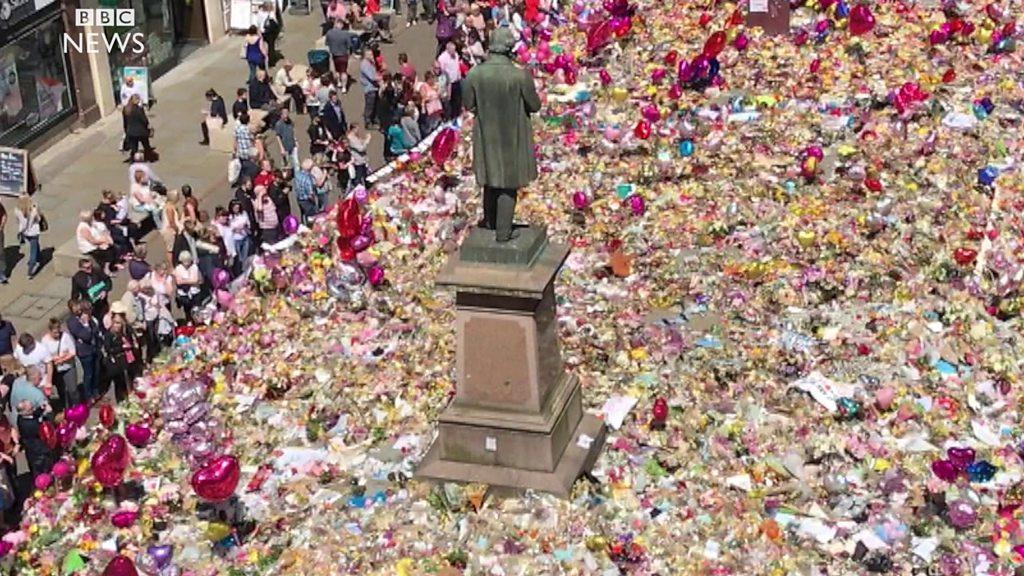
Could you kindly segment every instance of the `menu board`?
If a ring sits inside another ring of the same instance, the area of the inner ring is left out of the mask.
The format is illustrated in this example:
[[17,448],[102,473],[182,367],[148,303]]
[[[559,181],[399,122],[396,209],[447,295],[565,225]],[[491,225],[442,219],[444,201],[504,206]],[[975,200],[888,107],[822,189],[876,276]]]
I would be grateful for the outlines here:
[[28,191],[30,184],[30,176],[28,150],[0,147],[0,195],[17,196],[24,192]]

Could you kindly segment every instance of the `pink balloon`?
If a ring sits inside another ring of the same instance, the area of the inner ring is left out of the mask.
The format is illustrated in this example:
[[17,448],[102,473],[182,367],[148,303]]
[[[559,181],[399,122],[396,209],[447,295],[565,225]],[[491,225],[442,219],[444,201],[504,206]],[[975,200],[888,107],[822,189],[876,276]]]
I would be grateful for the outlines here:
[[602,69],[599,73],[599,78],[602,86],[606,86],[612,83],[612,78],[610,74],[607,70]]
[[741,33],[742,34],[737,35],[733,42],[733,45],[737,50],[742,51],[746,49],[749,43],[749,39],[746,35]]
[[376,287],[380,286],[383,282],[385,278],[385,272],[383,268],[379,265],[375,265],[368,271],[367,276],[372,287]]
[[130,451],[124,437],[115,433],[106,439],[92,456],[91,463],[92,471],[98,482],[104,486],[110,488],[118,485],[122,480],[130,460]]
[[948,33],[947,33],[940,29],[933,29],[929,35],[929,43],[934,46],[945,43],[948,39]]
[[53,477],[48,473],[41,473],[35,477],[34,482],[35,488],[39,490],[44,490],[51,486],[53,481]]
[[589,206],[590,200],[588,196],[585,192],[580,190],[575,192],[572,197],[572,203],[575,209],[580,210],[585,210]]
[[370,247],[372,243],[369,237],[364,235],[360,235],[353,239],[351,243],[352,249],[358,252],[360,252]]
[[198,497],[211,502],[218,502],[230,498],[234,493],[240,477],[240,468],[238,460],[234,456],[224,455],[213,459],[195,471],[191,479],[191,484]]
[[73,467],[66,459],[60,459],[53,466],[51,472],[53,476],[59,479],[64,479],[70,477],[73,472]]
[[56,433],[58,444],[64,449],[68,449],[73,445],[78,429],[78,425],[69,419],[65,419],[56,429]]
[[229,284],[231,280],[231,274],[226,270],[222,268],[217,268],[213,271],[212,278],[212,284],[215,289],[220,289]]
[[147,444],[151,437],[152,433],[148,425],[140,423],[127,424],[125,431],[125,435],[127,439],[133,446],[142,447]]
[[858,4],[851,9],[849,16],[848,27],[852,35],[863,35],[873,30],[875,23],[875,19],[869,7],[864,4]]
[[447,161],[451,159],[455,151],[458,137],[458,133],[454,128],[448,127],[442,130],[436,137],[432,143],[430,152],[433,160],[439,166],[443,166]]
[[87,422],[90,410],[86,404],[81,403],[68,408],[65,412],[66,418],[79,426],[81,426]]
[[293,235],[298,231],[299,227],[299,221],[297,217],[293,214],[289,214],[283,219],[282,224],[282,228],[285,234],[289,236]]
[[649,122],[653,123],[658,121],[661,119],[661,115],[656,105],[652,104],[647,104],[641,111],[642,116]]
[[120,511],[116,512],[111,515],[111,523],[118,528],[127,528],[133,525],[138,517],[138,513],[134,511],[129,511]]
[[646,207],[644,198],[639,195],[635,194],[628,197],[627,201],[634,216],[640,216],[645,213]]
[[657,84],[663,81],[667,74],[666,70],[663,68],[658,68],[653,71],[651,75],[651,79],[653,83]]
[[669,89],[668,94],[670,98],[674,100],[678,100],[682,95],[683,89],[679,84],[673,84]]

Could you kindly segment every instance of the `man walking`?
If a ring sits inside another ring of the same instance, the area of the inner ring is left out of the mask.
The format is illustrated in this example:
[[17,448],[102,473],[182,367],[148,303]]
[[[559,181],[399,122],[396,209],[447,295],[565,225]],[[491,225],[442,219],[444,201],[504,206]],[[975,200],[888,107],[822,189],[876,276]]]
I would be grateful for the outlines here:
[[362,60],[360,64],[360,80],[364,93],[364,106],[363,119],[365,127],[370,127],[374,120],[377,97],[380,85],[377,71],[374,61],[373,51],[368,48],[364,52]]
[[298,154],[298,149],[295,136],[294,124],[290,118],[289,110],[285,108],[280,111],[280,116],[274,128],[282,156],[287,167],[294,169],[298,167],[299,163]]
[[332,29],[328,31],[325,37],[325,42],[327,47],[331,54],[336,74],[339,75],[342,93],[346,93],[348,85],[348,65],[351,47],[351,41],[354,36],[354,34],[345,28],[344,22],[340,19],[335,21]]

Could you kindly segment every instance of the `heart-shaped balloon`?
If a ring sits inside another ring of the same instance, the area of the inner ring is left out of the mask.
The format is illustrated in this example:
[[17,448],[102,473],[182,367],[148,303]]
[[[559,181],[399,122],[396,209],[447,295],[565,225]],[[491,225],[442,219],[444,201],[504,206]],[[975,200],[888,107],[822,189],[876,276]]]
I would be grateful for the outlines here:
[[103,571],[101,576],[139,576],[134,564],[128,556],[118,555],[111,560]]
[[89,415],[89,408],[84,402],[70,407],[65,410],[65,416],[67,420],[69,420],[79,426],[83,425],[87,422]]
[[73,421],[66,419],[57,426],[56,431],[57,441],[62,449],[69,449],[73,444],[79,427]]
[[384,282],[385,276],[385,271],[381,266],[377,265],[371,267],[367,273],[367,277],[371,286],[376,287],[380,286]]
[[170,545],[159,545],[155,546],[149,546],[146,551],[155,562],[158,568],[162,569],[169,565],[173,556],[173,547]]
[[99,414],[99,420],[103,426],[109,429],[114,425],[116,418],[114,408],[109,404],[103,404],[100,409]]
[[635,125],[634,132],[634,136],[642,140],[646,140],[650,137],[651,133],[651,127],[649,122],[645,120],[641,120]]
[[130,460],[130,453],[128,445],[123,436],[115,434],[107,438],[94,453],[91,460],[92,471],[98,482],[104,486],[110,488],[118,485],[122,480]]
[[931,467],[934,474],[943,481],[952,483],[956,481],[959,472],[952,462],[948,460],[937,460],[932,462]]
[[210,502],[217,502],[225,500],[232,496],[238,483],[240,475],[239,461],[232,455],[224,455],[213,459],[200,468],[196,470],[191,479],[191,485],[199,497]]
[[875,19],[869,7],[864,4],[858,4],[850,11],[848,27],[852,35],[862,35],[871,31],[875,25]]
[[152,434],[151,430],[146,424],[140,423],[131,423],[126,426],[125,431],[125,435],[127,439],[133,446],[142,447],[146,445],[150,439]]
[[602,86],[606,86],[612,83],[612,78],[610,74],[607,70],[603,69],[599,71],[599,78]]
[[967,266],[973,263],[976,259],[978,254],[976,249],[964,247],[959,247],[953,252],[954,259],[960,266]]
[[56,431],[52,423],[48,421],[43,421],[39,426],[39,436],[46,446],[51,450],[57,446],[58,439],[57,438]]
[[715,31],[705,42],[702,52],[709,59],[717,56],[721,53],[725,46],[727,41],[727,35],[722,31]]
[[138,517],[137,511],[123,510],[115,512],[111,515],[111,523],[118,528],[127,528],[133,525]]
[[976,453],[974,449],[969,447],[950,447],[947,451],[947,456],[949,460],[958,471],[965,471],[969,465],[975,462],[976,457]]
[[612,36],[612,29],[609,20],[605,19],[589,27],[586,40],[586,48],[589,53],[594,53],[606,46],[610,43]]
[[431,145],[431,157],[437,166],[443,166],[453,155],[456,149],[458,137],[458,133],[453,127],[446,127],[435,138]]
[[590,200],[589,196],[583,191],[579,190],[574,192],[572,198],[572,203],[575,209],[580,210],[585,210],[589,206]]

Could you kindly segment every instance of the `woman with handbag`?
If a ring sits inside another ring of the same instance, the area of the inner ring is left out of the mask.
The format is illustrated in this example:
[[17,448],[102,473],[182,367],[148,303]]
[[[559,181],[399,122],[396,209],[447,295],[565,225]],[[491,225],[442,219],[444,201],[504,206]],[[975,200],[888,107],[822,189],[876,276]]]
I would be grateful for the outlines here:
[[136,94],[131,96],[127,105],[123,108],[122,113],[124,117],[124,125],[129,147],[129,156],[124,163],[131,163],[135,157],[141,143],[147,162],[157,162],[157,156],[150,143],[152,131],[148,118],[141,104],[139,96]]
[[79,402],[77,391],[78,379],[76,361],[76,349],[74,339],[70,333],[64,330],[62,322],[56,318],[50,318],[48,332],[41,337],[40,344],[50,356],[54,369],[52,385],[56,388],[59,400],[58,408],[63,409]]
[[18,222],[18,232],[20,241],[29,243],[28,274],[29,278],[35,277],[41,267],[39,260],[40,249],[39,238],[42,232],[48,230],[48,225],[38,206],[29,194],[24,193],[19,196],[16,206],[15,212]]
[[126,399],[131,386],[132,374],[136,367],[139,355],[134,335],[127,325],[122,305],[118,310],[119,302],[112,307],[113,314],[110,329],[104,337],[103,354],[103,364],[107,379],[114,388],[116,402],[121,403]]

